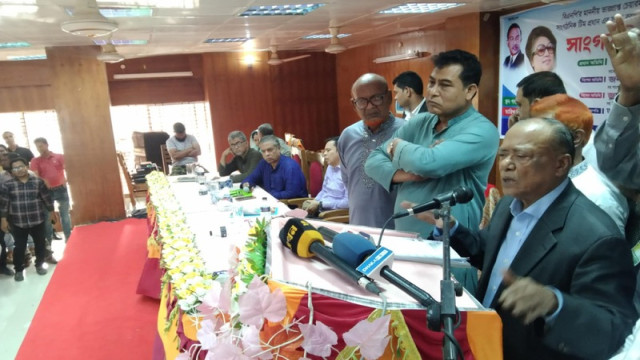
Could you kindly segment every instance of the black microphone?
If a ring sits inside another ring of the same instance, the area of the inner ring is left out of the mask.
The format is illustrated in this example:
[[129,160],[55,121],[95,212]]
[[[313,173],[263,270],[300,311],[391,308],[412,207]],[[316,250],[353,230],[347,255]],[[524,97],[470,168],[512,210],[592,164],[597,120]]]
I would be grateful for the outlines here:
[[289,247],[298,257],[307,258],[315,256],[321,259],[334,268],[356,281],[362,287],[371,293],[378,294],[382,292],[372,281],[365,276],[361,274],[338,257],[327,247],[323,245],[324,243],[322,236],[311,224],[304,220],[296,218],[290,218],[279,233],[279,237],[284,246]]
[[464,186],[461,186],[450,192],[438,195],[430,201],[413,207],[406,210],[403,210],[393,214],[392,219],[403,218],[401,217],[409,216],[430,210],[437,209],[441,207],[443,203],[448,203],[452,206],[458,203],[468,203],[473,197],[473,192],[468,188]]
[[400,289],[419,302],[423,306],[428,307],[437,302],[432,296],[391,269],[390,265],[393,259],[393,255],[391,251],[383,247],[376,248],[372,243],[363,237],[355,234],[347,233],[342,233],[334,237],[333,246],[334,254],[343,260],[352,267],[367,275],[374,279],[381,277]]

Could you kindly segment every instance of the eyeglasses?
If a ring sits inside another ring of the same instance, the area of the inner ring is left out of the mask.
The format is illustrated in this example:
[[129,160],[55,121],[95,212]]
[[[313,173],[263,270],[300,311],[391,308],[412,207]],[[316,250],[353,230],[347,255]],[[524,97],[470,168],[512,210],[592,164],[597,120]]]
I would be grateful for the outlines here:
[[549,55],[554,55],[555,51],[555,45],[551,44],[547,44],[549,45],[539,45],[535,50],[532,55],[544,56],[546,51],[548,51]]
[[232,143],[230,145],[230,147],[239,147],[242,143],[246,142],[242,140],[234,143]]
[[368,105],[370,103],[375,106],[377,106],[382,105],[386,96],[388,92],[387,90],[385,93],[381,94],[374,95],[367,99],[368,98],[357,98],[352,100],[352,102],[356,108],[360,110],[364,110]]
[[26,166],[22,165],[21,166],[13,167],[12,168],[13,171],[18,171],[26,168]]

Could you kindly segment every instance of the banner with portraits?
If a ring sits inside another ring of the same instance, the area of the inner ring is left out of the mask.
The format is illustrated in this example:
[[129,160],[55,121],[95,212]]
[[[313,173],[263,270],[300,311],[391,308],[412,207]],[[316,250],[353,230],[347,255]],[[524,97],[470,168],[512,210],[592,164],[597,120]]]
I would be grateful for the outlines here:
[[540,71],[554,71],[564,82],[568,95],[577,98],[589,107],[594,116],[594,127],[600,124],[606,119],[617,92],[618,82],[603,44],[600,39],[600,35],[607,32],[605,23],[619,13],[628,18],[640,10],[640,0],[627,1],[613,0],[581,0],[565,5],[550,5],[501,17],[500,46],[500,88],[499,99],[500,131],[503,136],[508,128],[508,117],[517,110],[516,102],[517,84],[527,75]]

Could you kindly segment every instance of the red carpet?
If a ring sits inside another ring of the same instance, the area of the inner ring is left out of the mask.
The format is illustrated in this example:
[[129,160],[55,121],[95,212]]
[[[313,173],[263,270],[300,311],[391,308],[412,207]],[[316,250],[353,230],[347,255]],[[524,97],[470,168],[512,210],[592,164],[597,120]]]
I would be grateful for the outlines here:
[[74,228],[72,236],[66,248],[64,257],[57,266],[19,351],[16,359],[25,360],[62,359],[90,359],[94,360],[107,359],[151,359],[154,339],[157,332],[156,323],[159,302],[136,294],[136,288],[146,256],[147,229],[145,220],[129,219],[114,223],[102,223]]

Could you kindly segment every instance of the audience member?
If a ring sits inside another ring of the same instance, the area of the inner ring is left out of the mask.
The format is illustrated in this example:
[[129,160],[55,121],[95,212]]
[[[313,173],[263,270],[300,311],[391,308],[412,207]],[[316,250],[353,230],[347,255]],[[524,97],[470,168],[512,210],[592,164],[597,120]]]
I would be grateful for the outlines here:
[[35,244],[36,262],[36,272],[40,275],[44,275],[48,272],[44,265],[46,254],[45,223],[49,218],[45,217],[45,210],[50,212],[54,210],[50,192],[43,180],[36,176],[29,173],[26,159],[21,158],[11,159],[12,178],[4,182],[0,187],[0,229],[4,232],[11,232],[15,241],[14,256],[15,281],[24,281],[23,262],[19,259],[24,259],[28,235],[32,237]]
[[[6,275],[10,276],[14,276],[15,272],[7,266],[7,252],[8,254],[7,245],[5,242],[5,232],[0,229],[0,273]],[[0,145],[0,161],[3,165],[8,162],[8,150],[4,145]],[[3,169],[0,169],[0,189],[4,182],[11,179],[11,175]]]
[[275,136],[278,141],[280,145],[281,153],[286,156],[291,157],[291,147],[287,144],[285,140],[276,136],[272,127],[270,123],[263,123],[257,128],[258,134],[258,145],[262,137],[270,135]]
[[243,183],[243,187],[248,186],[253,187],[257,185],[261,186],[267,192],[277,199],[285,199],[292,198],[307,197],[306,180],[297,162],[289,157],[281,155],[280,144],[277,138],[272,135],[262,136],[259,144],[263,158],[258,164],[254,171],[246,177]]
[[568,175],[575,187],[579,190],[588,198],[610,215],[619,228],[624,235],[628,214],[628,207],[626,198],[618,191],[608,186],[603,176],[592,167],[583,157],[583,150],[591,135],[593,127],[593,115],[587,106],[578,100],[565,94],[559,94],[542,98],[531,106],[531,116],[554,118],[567,126],[573,135],[575,151],[572,167]]
[[196,163],[198,157],[201,153],[200,145],[194,136],[186,134],[185,126],[182,123],[178,122],[173,125],[174,133],[166,142],[166,146],[172,160],[172,175],[186,174],[186,164]]
[[[404,120],[395,118],[389,110],[392,99],[386,80],[380,75],[368,73],[359,77],[352,86],[351,92],[352,96],[351,101],[355,110],[362,120],[355,123],[344,129],[338,141],[338,150],[341,162],[342,179],[347,188],[349,196],[349,224],[363,225],[381,228],[392,214],[396,195],[395,189],[388,191],[365,173],[365,162],[370,153],[380,144],[389,139],[394,132],[404,124]],[[388,227],[393,228],[393,222]]]
[[259,151],[258,142],[259,144],[259,135],[258,130],[253,130],[250,137],[250,146],[251,148],[256,150]]
[[[480,63],[474,55],[459,49],[441,53],[434,57],[434,69],[430,76],[426,99],[431,112],[414,117],[395,133],[391,139],[373,151],[366,162],[365,170],[368,175],[388,190],[399,187],[394,211],[402,210],[400,204],[404,199],[421,203],[433,199],[436,195],[448,192],[461,185],[467,186],[475,193],[471,203],[452,208],[452,213],[462,220],[464,226],[477,227],[480,222],[485,191],[489,173],[494,163],[499,141],[499,136],[495,125],[475,110],[471,101],[477,94],[482,71]],[[426,237],[433,228],[413,216],[396,219],[396,229],[417,232]]]
[[415,115],[419,113],[427,112],[426,100],[423,96],[423,82],[419,75],[412,71],[405,71],[397,76],[392,83],[394,86],[395,99],[398,105],[404,109],[404,119],[408,120]]
[[620,84],[619,93],[612,105],[611,111],[606,121],[597,129],[594,140],[599,168],[614,182],[630,189],[640,190],[640,46],[640,30],[636,27],[627,30],[622,16],[616,14],[615,22],[607,22],[607,28],[611,39],[605,35],[601,36]]
[[[33,159],[30,164],[30,169],[38,176],[44,180],[51,193],[52,200],[57,203],[61,223],[66,242],[71,235],[72,227],[70,216],[70,205],[65,174],[65,164],[63,155],[50,152],[48,142],[44,137],[35,138],[34,143],[40,156]],[[47,237],[52,239],[53,229],[50,221],[46,221],[45,225],[45,229]]]
[[[229,147],[223,151],[219,161],[218,171],[221,176],[225,176],[229,175],[234,183],[240,182],[246,178],[256,167],[262,158],[260,152],[250,148],[246,137],[242,131],[232,131],[228,136]],[[226,162],[230,155],[234,155],[230,162]],[[235,171],[241,172],[238,174],[232,174]]]
[[3,138],[7,145],[9,152],[15,153],[20,157],[24,159],[29,163],[34,157],[34,155],[30,149],[18,146],[15,142],[13,133],[9,131],[5,131],[3,134]]
[[558,94],[566,94],[566,90],[563,81],[555,72],[544,71],[531,74],[523,78],[517,85],[517,91],[515,100],[518,108],[516,112],[510,116],[508,126],[510,127],[519,120],[530,118],[530,107],[538,100],[545,97]]
[[318,194],[314,200],[306,200],[302,205],[302,209],[307,211],[312,216],[316,215],[320,212],[328,210],[341,209],[348,208],[348,192],[342,180],[340,165],[340,159],[337,147],[338,137],[333,137],[327,140],[324,150],[324,158],[328,165],[324,177],[322,189]]
[[[498,152],[500,175],[505,196],[499,203],[487,228],[481,231],[452,222],[452,247],[462,256],[469,257],[472,265],[483,270],[476,297],[487,307],[495,308],[502,320],[504,359],[606,359],[619,348],[638,316],[632,304],[632,297],[635,286],[633,266],[628,246],[609,216],[574,187],[567,177],[574,158],[573,140],[570,130],[556,120],[535,118],[519,122],[509,129]],[[431,212],[417,215],[432,224],[437,224]],[[443,227],[438,219],[438,229]]]

